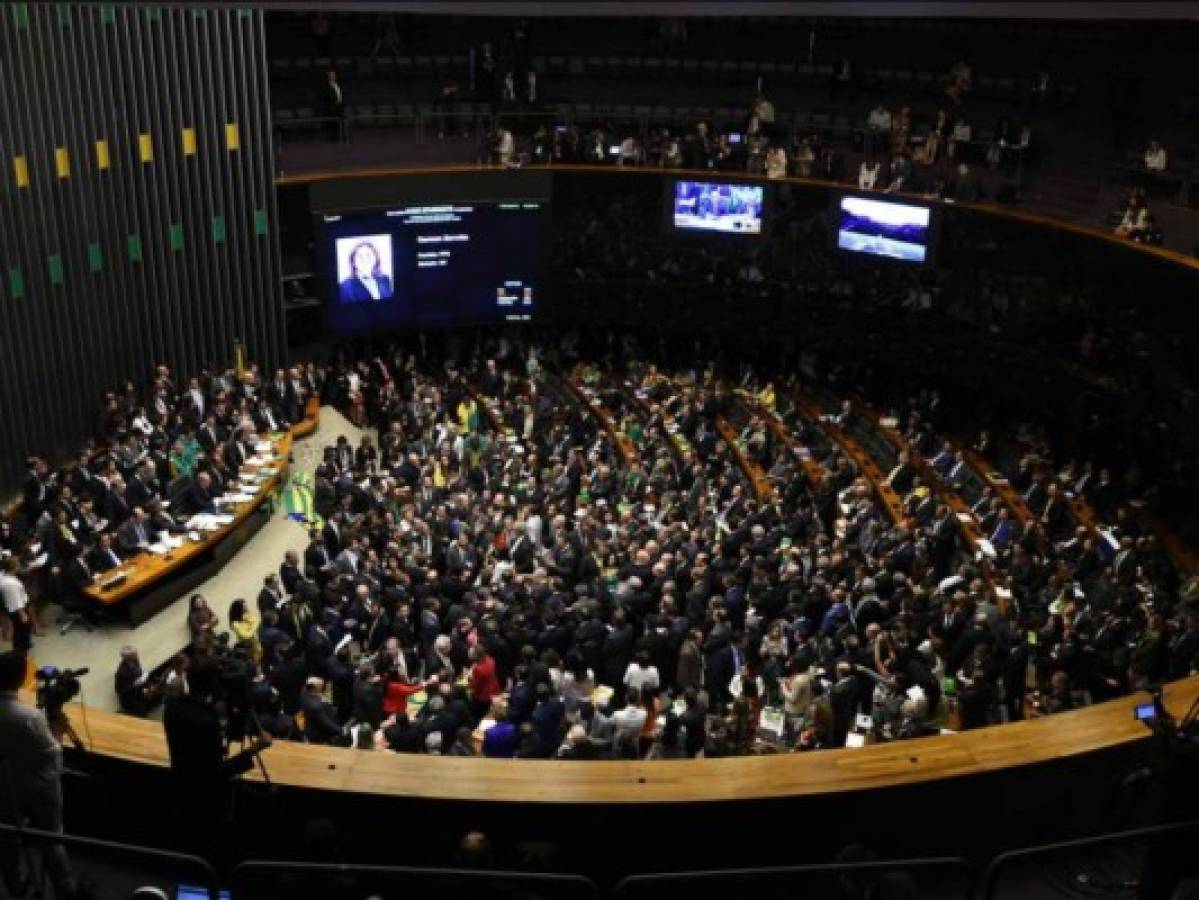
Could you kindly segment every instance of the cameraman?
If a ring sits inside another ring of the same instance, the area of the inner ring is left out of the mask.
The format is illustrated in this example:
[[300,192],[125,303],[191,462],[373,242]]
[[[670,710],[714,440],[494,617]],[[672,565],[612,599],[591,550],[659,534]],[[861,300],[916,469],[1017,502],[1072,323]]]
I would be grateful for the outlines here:
[[240,752],[227,758],[226,732],[217,703],[222,677],[219,666],[210,658],[200,658],[188,670],[188,693],[176,699],[167,706],[163,719],[179,811],[182,835],[189,850],[219,862],[221,858],[222,840],[230,816],[231,779],[250,769],[257,754],[272,744],[272,737],[263,731]]
[[[0,654],[0,766],[0,822],[11,824],[24,820],[32,828],[49,832],[63,832],[61,786],[62,748],[53,736],[42,712],[18,700],[17,692],[26,678],[27,660],[23,653],[9,652]],[[56,897],[68,898],[74,895],[76,886],[65,849],[60,843],[48,847],[44,854],[44,864],[49,871]],[[8,892],[15,896],[21,895],[17,846],[7,835],[0,838],[0,867]]]

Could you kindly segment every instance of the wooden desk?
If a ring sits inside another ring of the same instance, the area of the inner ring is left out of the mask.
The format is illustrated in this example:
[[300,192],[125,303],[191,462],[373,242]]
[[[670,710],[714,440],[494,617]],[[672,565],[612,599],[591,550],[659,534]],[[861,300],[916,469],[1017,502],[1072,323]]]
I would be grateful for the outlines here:
[[739,436],[729,422],[722,416],[717,416],[714,421],[718,432],[733,454],[743,472],[750,481],[755,498],[760,503],[774,502],[776,498],[775,489],[766,474],[755,460],[750,457],[741,443]]
[[825,468],[813,455],[810,448],[806,447],[787,427],[778,414],[764,407],[747,391],[737,390],[742,402],[752,414],[760,418],[779,442],[791,450],[798,458],[811,487],[818,487],[830,473]]
[[[646,389],[637,385],[629,379],[613,376],[613,380],[618,384],[625,395],[637,408],[641,410],[647,421],[657,414],[661,417],[671,451],[680,465],[686,464],[691,455],[691,446],[685,437],[679,433],[675,424],[675,417],[664,408],[655,409],[649,400]],[[663,379],[663,383],[669,384],[669,380]]]
[[[132,624],[139,624],[177,598],[181,593],[208,576],[207,568],[195,565],[214,553],[232,536],[239,534],[249,538],[251,519],[286,481],[290,470],[289,459],[295,435],[310,435],[316,430],[319,413],[319,400],[312,398],[307,406],[305,419],[273,441],[271,465],[276,467],[275,472],[259,484],[252,499],[235,505],[222,505],[221,512],[233,515],[233,521],[211,532],[203,533],[199,542],[184,538],[183,545],[164,554],[144,552],[124,561],[119,567],[99,575],[83,593],[85,599],[102,606],[110,607],[120,604],[127,606]],[[260,466],[245,466],[240,474],[253,474]],[[184,578],[174,578],[188,569],[193,570]],[[113,584],[122,575],[125,580]]]
[[972,449],[963,449],[963,453],[968,465],[976,472],[984,484],[992,488],[1008,509],[1014,520],[1023,527],[1036,518],[1022,496],[994,466]]
[[510,435],[514,436],[515,432],[504,423],[498,402],[492,398],[485,396],[475,385],[467,384],[466,389],[468,394],[474,399],[486,418],[492,430],[498,435],[506,437]]
[[561,378],[562,383],[581,405],[585,408],[598,420],[619,454],[624,467],[631,466],[638,462],[639,454],[631,439],[623,432],[603,403],[599,400],[595,391],[577,381],[571,376],[563,374]]
[[[853,398],[853,405],[878,433],[882,435],[897,452],[907,453],[910,462],[937,499],[948,507],[955,517],[961,533],[972,553],[981,553],[979,542],[985,538],[969,506],[961,496],[944,483],[923,456],[910,447],[902,434],[895,428],[885,424],[877,411],[857,398]],[[992,580],[989,566],[984,566],[983,571],[988,581]]]
[[886,481],[886,476],[878,467],[874,460],[849,433],[833,422],[823,420],[819,405],[811,398],[799,391],[795,391],[792,396],[796,408],[812,422],[817,423],[855,464],[860,472],[870,483],[893,523],[902,523],[905,518],[901,499],[895,491]]
[[[435,800],[560,804],[669,804],[758,799],[778,799],[895,787],[1029,766],[1146,740],[1150,732],[1131,715],[1134,705],[1148,701],[1148,694],[1138,694],[1066,713],[961,733],[847,749],[783,755],[671,761],[559,761],[462,758],[356,750],[286,742],[276,743],[264,756],[272,781],[285,787]],[[89,708],[84,729],[78,705],[68,713],[95,755],[155,767],[169,765],[161,723]],[[1168,684],[1165,695],[1169,711],[1180,716],[1199,693],[1199,676]],[[253,770],[245,778],[259,779]]]

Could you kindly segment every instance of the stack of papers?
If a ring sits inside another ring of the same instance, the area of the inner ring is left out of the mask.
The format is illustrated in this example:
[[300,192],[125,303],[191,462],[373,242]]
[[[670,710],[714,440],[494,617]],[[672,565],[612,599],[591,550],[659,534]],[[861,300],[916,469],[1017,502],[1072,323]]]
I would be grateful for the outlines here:
[[212,514],[200,513],[188,520],[186,526],[189,530],[202,532],[205,531],[211,532],[216,530],[220,527],[216,520],[218,517]]
[[255,453],[259,455],[270,455],[273,449],[272,444],[268,441],[259,441],[254,446]]

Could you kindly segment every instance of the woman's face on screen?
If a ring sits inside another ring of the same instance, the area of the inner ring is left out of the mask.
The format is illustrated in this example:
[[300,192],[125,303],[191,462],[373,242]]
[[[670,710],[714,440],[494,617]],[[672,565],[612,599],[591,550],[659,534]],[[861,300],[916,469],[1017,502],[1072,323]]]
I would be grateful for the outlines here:
[[352,260],[355,274],[363,274],[368,275],[372,274],[378,263],[378,258],[373,248],[369,244],[365,244],[358,247],[355,251]]

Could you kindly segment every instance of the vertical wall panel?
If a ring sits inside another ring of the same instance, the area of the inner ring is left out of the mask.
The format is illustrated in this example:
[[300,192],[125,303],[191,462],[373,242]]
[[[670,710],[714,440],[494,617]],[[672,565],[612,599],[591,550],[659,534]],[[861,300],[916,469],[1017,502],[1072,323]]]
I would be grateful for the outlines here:
[[[132,4],[32,3],[0,17],[0,497],[19,482],[24,455],[33,451],[59,460],[74,453],[98,428],[100,393],[130,379],[142,388],[154,362],[164,361],[181,374],[229,362],[235,337],[245,341],[251,357],[269,368],[282,363],[285,347],[262,12],[166,4],[151,13]],[[223,219],[223,241],[214,228],[214,216]]]

